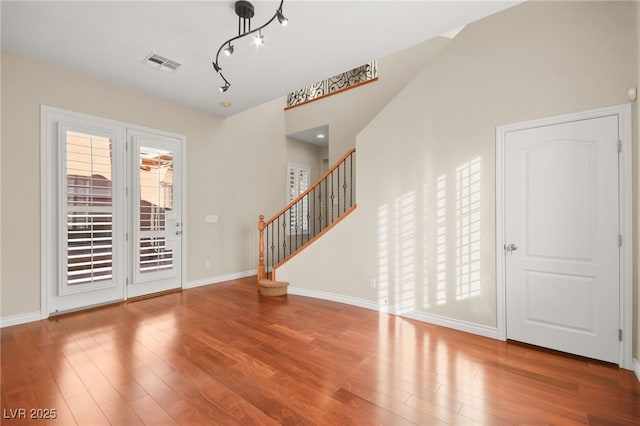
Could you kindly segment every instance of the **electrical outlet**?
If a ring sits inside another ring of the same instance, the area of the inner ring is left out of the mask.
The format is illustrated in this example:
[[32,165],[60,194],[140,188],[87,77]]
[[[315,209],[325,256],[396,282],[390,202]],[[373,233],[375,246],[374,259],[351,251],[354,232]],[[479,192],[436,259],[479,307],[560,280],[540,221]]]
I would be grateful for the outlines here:
[[211,269],[212,266],[211,261],[210,262],[209,260],[205,262],[205,268],[207,269]]

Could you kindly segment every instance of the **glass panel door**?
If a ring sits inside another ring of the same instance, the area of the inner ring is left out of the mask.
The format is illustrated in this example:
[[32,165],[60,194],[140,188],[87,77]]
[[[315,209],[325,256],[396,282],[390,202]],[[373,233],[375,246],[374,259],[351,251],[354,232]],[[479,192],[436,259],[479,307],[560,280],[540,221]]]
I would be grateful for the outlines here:
[[130,131],[129,135],[135,158],[133,190],[133,201],[135,216],[133,221],[134,249],[135,257],[133,261],[134,279],[128,290],[128,296],[132,297],[181,287],[181,248],[182,226],[180,211],[181,201],[179,179],[180,140],[174,138],[137,131]]
[[105,127],[72,125],[59,122],[56,142],[58,154],[58,232],[58,278],[48,308],[50,313],[61,312],[123,299],[124,295],[125,268],[124,264],[125,234],[123,225],[124,193],[124,181],[122,177],[124,134]]

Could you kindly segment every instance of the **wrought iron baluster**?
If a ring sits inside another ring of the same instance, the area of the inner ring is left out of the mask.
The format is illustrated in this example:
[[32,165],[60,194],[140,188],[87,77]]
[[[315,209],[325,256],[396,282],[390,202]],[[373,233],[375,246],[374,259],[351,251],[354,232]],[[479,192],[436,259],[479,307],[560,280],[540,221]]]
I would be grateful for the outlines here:
[[289,252],[284,256],[287,256],[291,254],[292,250],[292,245],[293,241],[291,229],[292,227],[292,215],[291,217],[292,212],[292,210],[291,206],[288,210],[289,226],[288,224],[289,238],[289,246],[288,248]]
[[329,223],[333,223],[334,219],[334,181],[333,176],[334,178],[334,174],[332,171],[331,176],[331,198],[330,196],[331,202],[331,222]]
[[296,250],[298,250],[298,245],[300,237],[300,232],[302,231],[302,227],[300,221],[300,202],[299,200],[296,204]]
[[350,160],[350,206],[353,206],[353,153],[349,156]]
[[266,233],[267,235],[267,241],[268,247],[266,267],[268,271],[272,264],[273,264],[274,258],[275,253],[274,252],[275,247],[273,239],[273,223],[269,224],[269,228]]
[[347,194],[346,172],[346,157],[343,161],[343,213],[346,212],[347,208],[346,198]]
[[312,200],[312,204],[313,206],[311,210],[313,221],[311,225],[312,232],[315,237],[315,229],[316,221],[315,217],[316,211],[315,212],[316,203],[315,199],[316,201],[315,193],[316,189],[315,186],[312,192],[313,193]]
[[318,195],[319,212],[318,223],[318,231],[319,233],[322,229],[322,218],[323,220],[322,213],[322,183],[321,181],[318,187],[319,188]]
[[287,246],[286,241],[286,228],[287,224],[286,223],[286,216],[283,216],[282,233],[283,231],[283,246],[282,244],[283,249],[283,253],[282,257],[279,258],[279,261],[287,256],[286,250]]
[[[328,207],[329,209],[328,202],[328,195],[327,197],[328,191],[328,186],[327,188],[328,183],[328,179],[326,180],[325,181],[325,206],[325,228],[327,225],[328,226],[329,220],[329,216]],[[324,227],[322,228],[323,230],[324,228]]]
[[265,231],[266,237],[266,246],[267,248],[264,261],[265,267],[265,271],[267,274],[267,279],[268,277],[269,257],[270,248],[269,231],[268,226]]
[[337,184],[336,188],[338,188],[337,203],[337,212],[338,216],[336,217],[340,217],[340,189],[339,191],[340,185],[340,166],[338,166],[337,170],[336,168],[337,178]]
[[311,238],[311,224],[309,223],[311,220],[311,215],[309,205],[309,195],[311,195],[311,192],[307,192],[305,205],[307,208],[307,224],[306,222],[307,228],[307,241],[308,243]]

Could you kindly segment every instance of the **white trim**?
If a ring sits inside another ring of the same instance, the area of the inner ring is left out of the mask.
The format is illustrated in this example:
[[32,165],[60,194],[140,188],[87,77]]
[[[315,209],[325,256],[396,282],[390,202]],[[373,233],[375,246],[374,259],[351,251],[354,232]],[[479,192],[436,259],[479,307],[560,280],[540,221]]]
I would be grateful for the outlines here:
[[295,287],[288,287],[288,293],[290,294],[332,301],[342,303],[367,309],[416,320],[461,331],[496,339],[498,339],[497,328],[484,326],[465,321],[457,320],[441,316],[418,311],[400,312],[392,305],[380,305],[372,301],[364,299],[342,295],[334,293]]
[[0,328],[8,327],[27,323],[34,322],[41,320],[41,313],[38,311],[34,312],[23,314],[14,315],[6,317],[0,318]]
[[620,231],[623,241],[620,260],[620,322],[623,333],[623,338],[620,344],[620,368],[632,369],[632,341],[633,290],[632,283],[633,249],[632,194],[632,168],[631,103],[597,109],[496,127],[496,263],[497,325],[497,337],[502,340],[506,340],[506,292],[504,270],[505,219],[504,214],[505,207],[504,157],[505,142],[507,134],[514,131],[575,121],[615,115],[619,116],[619,137],[622,143],[622,151],[619,158],[619,191]]
[[380,306],[376,303],[369,300],[322,291],[312,290],[295,287],[288,287],[288,292],[289,294],[302,296],[337,302],[372,310],[376,311],[380,311],[382,307],[387,307],[386,305]]
[[52,231],[47,224],[48,215],[44,214],[47,208],[54,205],[51,199],[53,195],[50,191],[46,191],[47,182],[50,175],[49,166],[50,161],[47,161],[50,157],[47,141],[48,130],[46,125],[49,115],[54,112],[51,108],[41,105],[40,112],[40,196],[41,200],[40,219],[40,230],[41,234],[40,243],[41,275],[40,273],[41,289],[40,319],[48,318],[47,305],[48,307],[48,280],[52,275],[52,260],[48,254],[48,248],[52,239],[51,235]]
[[640,361],[634,358],[632,361],[633,370],[639,382],[640,382]]
[[454,329],[460,331],[482,336],[495,339],[499,339],[497,328],[482,325],[460,320],[445,317],[438,315],[417,311],[413,311],[400,314],[398,315],[400,316],[448,328]]
[[256,276],[256,270],[254,269],[240,272],[217,276],[196,280],[190,281],[183,285],[183,289],[187,289],[214,284],[220,283],[233,280]]

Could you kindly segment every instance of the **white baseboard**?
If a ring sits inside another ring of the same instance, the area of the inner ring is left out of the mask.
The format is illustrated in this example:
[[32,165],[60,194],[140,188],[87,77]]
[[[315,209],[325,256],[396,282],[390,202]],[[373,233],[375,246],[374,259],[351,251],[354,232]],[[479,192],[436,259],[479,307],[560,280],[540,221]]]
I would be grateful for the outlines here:
[[380,305],[369,300],[327,292],[294,287],[288,287],[288,294],[304,296],[343,303],[368,309],[400,316],[469,333],[496,339],[499,339],[497,328],[485,326],[463,321],[417,311],[405,312],[398,312],[394,305]]
[[14,315],[0,318],[0,328],[2,328],[21,324],[38,321],[42,319],[41,316],[41,311],[36,311],[38,312],[34,312],[23,314]]
[[398,313],[398,315],[420,321],[445,327],[473,334],[495,339],[499,339],[497,328],[477,324],[466,321],[459,320],[428,313],[416,311],[412,311],[410,312]]
[[254,276],[256,275],[256,269],[229,274],[206,278],[187,282],[183,287],[183,289],[188,289],[207,285],[220,283],[223,282],[238,279]]
[[288,289],[288,294],[297,295],[320,299],[357,306],[362,308],[379,311],[380,307],[376,303],[369,300],[353,297],[341,295],[335,293],[299,288],[290,286]]
[[[218,276],[188,282],[183,288],[187,289],[207,285],[219,283],[221,282],[244,278],[256,275],[256,270],[250,270],[241,272]],[[40,311],[23,314],[21,314],[5,317],[0,317],[0,328],[12,326],[41,320],[43,318]]]
[[640,380],[640,361],[634,358],[632,361],[632,367],[639,382]]

